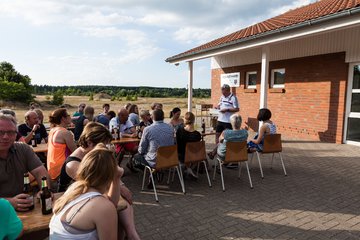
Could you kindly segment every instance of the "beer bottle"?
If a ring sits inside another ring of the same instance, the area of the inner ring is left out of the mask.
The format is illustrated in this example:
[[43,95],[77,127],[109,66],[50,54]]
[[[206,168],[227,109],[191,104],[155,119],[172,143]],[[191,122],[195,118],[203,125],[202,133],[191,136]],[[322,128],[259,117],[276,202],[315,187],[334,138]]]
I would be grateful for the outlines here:
[[202,119],[202,125],[201,123],[202,133],[205,133],[205,127],[206,129],[205,124],[205,119]]
[[31,141],[32,147],[37,147],[37,144],[35,132],[32,133],[32,137]]
[[140,126],[137,126],[137,135],[138,139],[141,139],[142,135],[142,132]]
[[24,182],[23,193],[27,194],[29,195],[28,199],[31,200],[32,204],[29,208],[29,210],[33,210],[34,208],[34,191],[31,185],[30,186],[29,175],[28,173],[24,173]]
[[44,215],[51,214],[52,212],[52,199],[50,190],[48,188],[47,183],[47,179],[46,177],[42,177],[42,191],[40,195],[41,202],[41,206],[42,214]]

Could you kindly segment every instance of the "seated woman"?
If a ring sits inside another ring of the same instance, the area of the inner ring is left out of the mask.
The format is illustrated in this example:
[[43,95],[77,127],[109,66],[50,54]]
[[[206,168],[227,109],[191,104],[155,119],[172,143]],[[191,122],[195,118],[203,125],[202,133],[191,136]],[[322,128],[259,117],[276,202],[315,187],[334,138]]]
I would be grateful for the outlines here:
[[[111,142],[112,137],[110,133],[107,128],[103,125],[95,122],[91,122],[86,125],[82,134],[79,139],[80,147],[75,150],[66,160],[62,167],[59,182],[59,192],[65,191],[73,180],[75,180],[77,171],[79,170],[80,163],[87,153],[94,149],[96,145],[100,143],[107,144]],[[130,191],[120,179],[120,193],[123,198],[127,201],[127,208],[119,213],[119,223],[126,233],[128,239],[137,239],[139,238],[135,228],[132,203],[132,194]]]
[[259,112],[257,118],[258,121],[262,121],[264,123],[263,124],[260,129],[258,134],[255,135],[254,139],[250,140],[248,143],[248,147],[249,151],[253,152],[256,151],[262,151],[263,147],[263,142],[265,135],[272,134],[276,134],[276,125],[270,120],[272,115],[270,110],[266,108],[263,108],[259,110]]
[[171,119],[169,124],[174,128],[175,132],[179,129],[179,128],[184,126],[184,120],[180,117],[181,113],[181,112],[180,108],[176,107],[177,108],[173,108],[173,109],[170,113],[170,117]]
[[[197,142],[201,140],[201,134],[197,131],[196,131],[194,127],[195,120],[195,116],[192,112],[187,112],[184,117],[185,121],[185,126],[178,129],[176,133],[176,139],[178,151],[179,160],[182,165],[184,165],[185,156],[186,144],[189,142]],[[186,172],[188,175],[194,178],[198,177],[195,175],[190,167],[187,167]]]
[[84,126],[90,122],[94,120],[94,108],[90,106],[86,106],[84,110],[84,114],[82,115],[76,120],[75,125],[74,133],[75,141],[78,141],[82,132],[83,132]]
[[140,114],[141,121],[139,125],[140,127],[140,131],[143,131],[145,127],[150,126],[153,122],[151,118],[150,112],[147,110],[142,110],[141,109]]
[[49,224],[50,232],[50,239],[117,239],[117,228],[118,222],[116,206],[120,195],[118,186],[123,172],[117,165],[113,156],[113,152],[107,149],[104,144],[99,144],[91,151],[86,155],[80,164],[76,177],[77,181],[73,183],[65,193],[56,201],[53,209],[54,213]]
[[248,135],[248,134],[247,130],[243,129],[241,129],[242,119],[240,115],[238,114],[233,114],[230,118],[230,122],[232,126],[233,129],[225,129],[221,134],[219,138],[219,142],[217,150],[217,153],[221,160],[225,158],[226,150],[226,143],[229,142],[238,142],[247,141]]
[[60,174],[62,166],[66,159],[77,147],[75,143],[73,133],[65,128],[71,123],[71,118],[66,109],[64,108],[59,108],[52,112],[49,117],[49,121],[51,125],[51,129],[49,133],[48,140],[47,166],[51,180],[56,181]]
[[138,106],[136,104],[132,104],[129,108],[129,119],[133,124],[135,126],[139,126],[140,123],[139,116]]

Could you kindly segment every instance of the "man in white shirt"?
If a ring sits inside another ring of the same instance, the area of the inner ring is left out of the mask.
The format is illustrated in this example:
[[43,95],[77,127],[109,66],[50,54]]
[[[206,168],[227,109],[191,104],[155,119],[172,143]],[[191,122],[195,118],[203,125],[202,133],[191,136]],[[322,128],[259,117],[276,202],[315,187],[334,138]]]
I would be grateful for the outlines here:
[[232,129],[231,123],[230,122],[230,118],[232,114],[239,111],[239,105],[237,97],[233,94],[232,94],[230,90],[230,86],[226,84],[225,84],[221,87],[222,95],[216,108],[219,109],[218,122],[217,121],[216,134],[216,143],[218,143],[219,136],[220,136],[223,130],[228,129]]

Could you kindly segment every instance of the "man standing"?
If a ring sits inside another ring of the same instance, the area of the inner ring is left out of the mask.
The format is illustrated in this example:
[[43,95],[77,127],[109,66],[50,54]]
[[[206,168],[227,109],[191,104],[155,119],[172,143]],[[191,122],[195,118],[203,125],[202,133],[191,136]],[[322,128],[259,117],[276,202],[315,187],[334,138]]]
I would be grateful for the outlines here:
[[33,134],[35,134],[35,138],[37,143],[40,144],[43,138],[44,139],[46,143],[47,141],[48,135],[45,126],[39,122],[38,116],[36,112],[32,110],[25,113],[25,123],[18,126],[18,130],[21,135],[23,136],[26,143],[31,144],[31,139],[33,138]]
[[239,111],[239,105],[237,97],[233,94],[232,94],[230,90],[230,86],[227,84],[225,84],[221,87],[222,95],[218,104],[216,108],[219,109],[218,121],[216,129],[216,145],[219,141],[219,137],[224,129],[232,129],[231,123],[230,122],[230,118],[232,114]]
[[78,111],[76,111],[73,115],[73,117],[79,117],[83,115],[84,114],[84,110],[86,106],[86,104],[84,103],[80,103],[78,107]]
[[157,109],[153,111],[154,123],[148,127],[144,128],[141,140],[139,145],[138,152],[134,157],[135,164],[138,166],[141,165],[147,166],[154,167],[156,163],[157,151],[159,147],[173,145],[174,143],[174,132],[173,127],[168,124],[163,122],[164,118],[164,113],[161,109]]
[[26,211],[33,203],[29,198],[30,196],[22,193],[24,184],[23,180],[24,178],[24,173],[30,172],[36,179],[38,186],[41,186],[41,177],[46,176],[48,180],[48,184],[50,187],[50,178],[45,168],[40,161],[31,148],[31,147],[24,143],[20,142],[15,142],[17,131],[16,127],[17,125],[16,120],[10,115],[0,113],[0,197],[7,199],[17,211]]

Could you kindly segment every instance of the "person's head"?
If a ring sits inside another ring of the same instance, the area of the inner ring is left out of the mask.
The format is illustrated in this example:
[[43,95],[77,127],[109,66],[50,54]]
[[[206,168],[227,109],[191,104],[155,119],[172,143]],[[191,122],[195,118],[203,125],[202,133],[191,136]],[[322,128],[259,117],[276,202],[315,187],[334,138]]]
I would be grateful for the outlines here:
[[86,106],[86,104],[84,103],[80,103],[78,107],[78,111],[79,113],[83,113]]
[[130,103],[128,103],[123,107],[127,110],[129,110],[129,109],[132,104]]
[[271,119],[271,117],[272,115],[270,110],[266,108],[261,108],[263,109],[260,109],[258,114],[257,116],[257,120],[260,121],[266,121],[270,119]]
[[25,113],[25,121],[27,125],[31,128],[35,125],[39,123],[38,115],[37,114],[34,110],[31,110]]
[[233,114],[232,116],[231,114],[230,121],[231,124],[233,129],[238,130],[240,129],[242,122],[242,117],[238,114]]
[[150,112],[147,110],[141,110],[140,113],[140,118],[144,121],[146,122],[150,120],[149,119],[151,118]]
[[86,192],[91,188],[97,189],[100,193],[103,193],[109,189],[110,185],[113,180],[117,170],[117,164],[114,158],[112,151],[107,149],[103,143],[99,143],[95,148],[85,155],[81,162],[77,171],[76,180],[68,189],[64,194],[64,195],[57,200],[54,207],[54,213],[59,213],[64,207],[67,204],[82,194]]
[[230,86],[227,84],[223,84],[221,88],[222,94],[223,95],[226,97],[229,95],[230,95]]
[[99,123],[95,122],[90,122],[85,126],[83,131],[78,141],[80,146],[84,148],[93,147],[97,145],[98,143],[102,143],[107,144],[111,142],[112,138],[112,137],[108,129],[103,125]]
[[138,110],[138,106],[135,104],[133,104],[129,107],[128,112],[131,113],[139,114]]
[[8,151],[13,144],[16,139],[17,131],[17,123],[15,119],[12,115],[0,113],[0,151]]
[[89,121],[93,121],[94,117],[94,108],[90,106],[86,106],[84,110],[84,115]]
[[160,109],[162,110],[163,109],[163,105],[160,103],[152,103],[151,108],[151,110]]
[[109,109],[110,109],[110,105],[107,103],[106,103],[102,105],[103,111],[105,114],[108,113]]
[[127,119],[128,121],[128,117],[129,115],[128,110],[127,110],[124,108],[123,108],[119,110],[118,115],[120,123],[122,124],[126,123]]
[[41,109],[38,108],[33,110],[37,113],[38,117],[39,122],[38,120],[38,122],[42,124],[43,122],[44,117],[43,113]]
[[105,115],[110,119],[111,119],[115,117],[116,117],[116,113],[114,111],[110,111]]
[[35,103],[36,102],[31,102],[29,105],[29,109],[32,110],[36,109],[34,108],[39,108],[39,104]]
[[7,114],[12,115],[16,120],[16,114],[13,110],[9,109],[2,109],[1,108],[0,113],[5,114]]
[[157,109],[152,112],[154,122],[155,121],[163,121],[164,119],[164,113],[161,109]]
[[195,115],[191,112],[186,112],[184,118],[184,124],[187,125],[193,125],[195,122]]
[[176,107],[170,112],[170,118],[177,119],[180,117],[181,112],[180,108]]
[[65,125],[70,124],[71,120],[71,118],[67,111],[67,109],[63,108],[58,108],[51,113],[49,117],[49,121],[52,126],[60,125],[61,124]]

